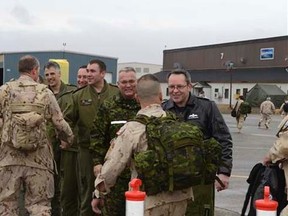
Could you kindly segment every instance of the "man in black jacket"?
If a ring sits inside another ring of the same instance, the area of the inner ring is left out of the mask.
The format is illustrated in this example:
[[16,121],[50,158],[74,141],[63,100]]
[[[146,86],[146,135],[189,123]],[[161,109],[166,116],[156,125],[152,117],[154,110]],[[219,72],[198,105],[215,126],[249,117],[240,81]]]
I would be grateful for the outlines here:
[[[205,98],[196,97],[190,93],[192,87],[190,74],[186,71],[181,69],[178,69],[171,72],[168,76],[168,86],[170,98],[169,100],[163,103],[163,109],[174,112],[179,117],[185,121],[193,123],[200,127],[206,139],[213,137],[222,145],[222,164],[217,172],[219,179],[223,182],[222,186],[217,180],[215,183],[216,190],[219,191],[227,189],[229,184],[229,180],[232,168],[232,139],[228,128],[222,116],[215,103]],[[196,216],[205,215],[214,216],[214,184],[210,185],[201,185],[193,187],[194,197],[194,202],[188,204],[186,215],[190,216],[191,215]]]

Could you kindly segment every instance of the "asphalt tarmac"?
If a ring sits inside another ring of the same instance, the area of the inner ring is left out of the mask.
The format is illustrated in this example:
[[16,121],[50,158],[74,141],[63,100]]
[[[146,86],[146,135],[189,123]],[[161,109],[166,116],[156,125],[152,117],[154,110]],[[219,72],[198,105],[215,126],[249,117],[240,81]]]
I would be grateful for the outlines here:
[[254,165],[262,160],[276,139],[277,127],[282,119],[280,115],[273,115],[269,130],[263,125],[258,129],[258,123],[261,115],[249,114],[244,123],[241,133],[238,133],[238,129],[236,127],[236,119],[227,114],[223,114],[226,123],[230,130],[233,141],[233,167],[229,187],[226,191],[216,192],[216,216],[222,216],[226,215],[235,216],[241,213],[244,200],[248,188],[248,184],[246,181],[251,170]]

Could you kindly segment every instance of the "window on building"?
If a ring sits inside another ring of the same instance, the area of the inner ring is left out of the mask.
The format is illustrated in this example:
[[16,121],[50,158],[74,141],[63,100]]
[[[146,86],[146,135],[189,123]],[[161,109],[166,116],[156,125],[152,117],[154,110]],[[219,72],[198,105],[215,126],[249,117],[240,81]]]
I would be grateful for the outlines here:
[[248,88],[243,88],[243,94],[244,98],[245,98],[248,91]]
[[145,73],[149,73],[149,68],[144,68],[143,71]]
[[214,98],[218,98],[219,96],[219,90],[220,89],[216,88],[214,90]]
[[135,67],[135,69],[137,73],[141,73],[141,68],[137,67]]
[[236,89],[236,94],[238,95],[242,94],[241,93],[240,89]]
[[224,92],[224,98],[227,99],[229,98],[229,89],[225,89]]

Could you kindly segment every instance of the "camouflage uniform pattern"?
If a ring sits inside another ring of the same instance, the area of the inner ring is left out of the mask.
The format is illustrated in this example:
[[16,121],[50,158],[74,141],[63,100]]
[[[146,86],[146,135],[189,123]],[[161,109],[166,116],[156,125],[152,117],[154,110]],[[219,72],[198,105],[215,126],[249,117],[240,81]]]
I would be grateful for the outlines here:
[[[9,176],[9,172],[5,175],[4,179],[0,181],[0,215],[7,210],[7,206],[15,207],[17,202],[17,197],[19,193],[24,173],[24,170],[30,171],[35,170],[40,174],[40,170],[46,172],[46,174],[42,173],[41,179],[36,178],[36,180],[32,178],[30,183],[29,178],[23,182],[27,189],[34,189],[42,187],[42,189],[49,186],[47,197],[42,202],[47,202],[46,212],[50,211],[50,199],[54,193],[54,189],[49,183],[50,176],[53,172],[53,157],[52,148],[47,138],[41,140],[41,146],[33,152],[25,152],[17,150],[9,145],[4,144],[3,140],[9,140],[8,135],[10,123],[9,116],[7,116],[8,112],[4,112],[7,101],[7,99],[14,101],[26,101],[32,103],[40,103],[45,105],[44,116],[47,121],[52,121],[60,136],[69,143],[73,143],[73,134],[68,124],[63,118],[62,113],[52,92],[47,88],[43,88],[43,95],[41,101],[38,101],[37,94],[35,91],[27,91],[28,88],[23,86],[43,85],[42,84],[38,84],[30,77],[23,75],[16,81],[14,81],[19,83],[19,88],[13,90],[13,94],[10,94],[9,85],[5,84],[0,88],[0,113],[3,119],[3,126],[1,136],[0,159],[0,167],[2,173],[12,166],[16,168],[11,169],[8,185],[4,183],[7,182],[6,177]],[[38,215],[45,215],[38,205],[39,198],[36,194],[31,195],[31,191],[27,190],[25,197],[26,207],[30,212],[38,212]],[[12,187],[13,182],[17,182],[17,184],[14,191],[5,192],[4,188],[8,187]],[[22,170],[16,173],[15,170],[17,167]],[[48,182],[42,181],[42,178],[46,178]],[[14,209],[8,210],[12,212],[18,211]],[[11,196],[16,198],[16,200],[10,198]],[[29,200],[34,200],[30,203],[29,207]],[[41,192],[37,195],[41,196]],[[48,194],[50,190],[52,193]],[[10,181],[12,179],[15,181]]]
[[100,106],[105,100],[110,98],[119,93],[118,87],[114,85],[108,84],[105,80],[104,86],[101,92],[97,93],[94,87],[90,85],[83,87],[78,89],[73,92],[72,97],[73,103],[67,107],[67,108],[64,112],[65,120],[66,118],[68,122],[74,129],[77,125],[78,133],[78,140],[77,142],[79,146],[78,161],[79,167],[81,188],[80,195],[80,216],[93,216],[95,215],[92,210],[91,205],[92,198],[91,193],[93,190],[93,185],[95,178],[93,174],[93,163],[91,150],[89,149],[90,145],[90,131],[93,125],[93,121],[97,114]]
[[[137,113],[140,109],[140,106],[135,99],[126,99],[120,94],[111,99],[107,100],[101,105],[99,109],[99,113],[96,117],[94,121],[93,127],[91,130],[91,144],[90,149],[95,153],[93,157],[94,165],[103,164],[106,153],[109,148],[111,140],[116,136],[116,132],[123,126],[124,122],[129,120],[135,117]],[[105,197],[105,204],[103,212],[103,215],[112,216],[122,215],[125,216],[125,200],[124,193],[128,190],[128,186],[130,179],[130,171],[127,167],[118,179],[114,187],[112,192]]]
[[[138,176],[137,171],[134,164],[133,158],[133,154],[143,151],[147,150],[148,146],[147,141],[145,130],[145,125],[135,121],[131,121],[124,125],[117,134],[119,134],[117,138],[112,140],[110,148],[106,156],[105,162],[95,182],[95,187],[102,182],[104,182],[106,190],[109,193],[111,189],[115,184],[117,178],[125,168],[128,164],[131,170],[131,178],[135,178]],[[170,192],[163,192],[153,195],[146,197],[145,204],[145,215],[149,215],[149,212],[154,211],[158,213],[161,212],[168,212],[164,215],[173,215],[174,211],[173,209],[178,208],[177,202],[181,207],[185,208],[183,212],[187,210],[181,201],[186,202],[193,197],[192,189],[191,187],[187,189]],[[153,115],[154,116],[159,117],[166,114],[165,113],[159,104],[155,104],[146,107],[140,110],[137,114],[141,114],[149,116]],[[176,206],[172,208],[168,207],[172,203]]]

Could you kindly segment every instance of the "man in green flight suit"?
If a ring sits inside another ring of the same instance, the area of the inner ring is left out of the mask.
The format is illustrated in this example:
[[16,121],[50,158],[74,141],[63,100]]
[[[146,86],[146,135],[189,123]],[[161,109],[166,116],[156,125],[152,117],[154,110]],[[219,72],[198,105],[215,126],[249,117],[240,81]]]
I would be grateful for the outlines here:
[[[77,157],[78,153],[77,137],[75,137],[73,145],[67,149],[61,149],[60,175],[61,181],[61,202],[62,216],[79,216],[80,196],[80,185],[78,163]],[[83,64],[79,69],[77,73],[77,88],[82,88],[88,84],[87,75],[87,66]],[[58,103],[63,113],[73,103],[72,96],[73,91],[69,91],[64,94],[58,99]],[[77,135],[77,127],[72,129],[74,134]]]
[[79,151],[78,155],[79,159],[80,184],[81,188],[80,199],[81,200],[80,207],[80,216],[94,216],[91,206],[91,202],[92,198],[91,193],[94,188],[94,182],[95,178],[92,171],[93,169],[93,156],[91,150],[89,149],[90,145],[90,130],[93,124],[93,121],[97,114],[99,107],[106,99],[110,98],[119,93],[118,87],[107,83],[105,79],[106,67],[105,63],[101,60],[95,59],[96,60],[91,60],[87,66],[87,71],[88,85],[73,92],[72,97],[73,103],[67,107],[64,113],[65,118],[72,128],[78,127],[78,139]]
[[[120,93],[111,99],[105,101],[99,108],[99,112],[94,121],[93,128],[91,131],[91,142],[90,149],[94,152],[94,156],[93,160],[94,164],[94,172],[96,178],[98,173],[99,173],[105,157],[106,153],[110,146],[110,141],[115,137],[118,130],[129,120],[134,118],[140,109],[140,106],[135,98],[137,78],[136,77],[136,71],[132,67],[127,67],[120,70],[117,83],[120,91]],[[128,190],[128,186],[130,179],[130,170],[127,168],[118,179],[113,190],[105,199],[104,210],[102,211],[104,216],[125,216],[125,202],[124,193]]]
[[[51,141],[53,147],[54,157],[56,164],[57,171],[54,175],[54,179],[55,193],[51,203],[52,209],[52,216],[60,216],[61,214],[60,195],[60,176],[57,172],[61,171],[60,170],[61,150],[59,147],[60,143],[60,141],[57,137],[55,129],[52,125],[53,124],[49,123],[47,129],[50,141]],[[55,95],[56,99],[59,99],[64,93],[72,91],[76,89],[76,86],[68,84],[66,84],[62,81],[61,80],[61,71],[60,67],[58,63],[53,61],[50,61],[44,65],[44,73],[45,79],[49,88],[53,93]]]

